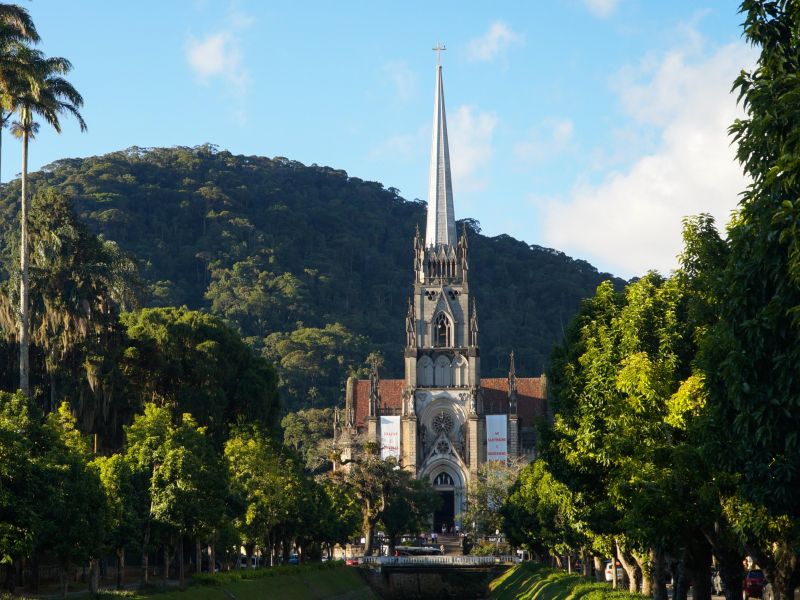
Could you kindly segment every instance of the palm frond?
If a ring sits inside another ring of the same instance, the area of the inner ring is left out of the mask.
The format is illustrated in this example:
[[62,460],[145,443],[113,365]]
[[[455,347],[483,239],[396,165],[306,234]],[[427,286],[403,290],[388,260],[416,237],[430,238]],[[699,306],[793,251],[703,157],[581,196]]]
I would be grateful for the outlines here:
[[7,31],[6,34],[13,33],[28,41],[35,43],[40,40],[37,30],[27,10],[15,4],[0,4],[0,22]]

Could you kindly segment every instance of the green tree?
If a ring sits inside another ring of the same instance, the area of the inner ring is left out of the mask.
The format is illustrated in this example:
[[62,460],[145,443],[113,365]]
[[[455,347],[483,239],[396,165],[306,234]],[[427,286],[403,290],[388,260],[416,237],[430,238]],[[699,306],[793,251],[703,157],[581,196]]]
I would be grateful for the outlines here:
[[94,459],[93,463],[98,472],[105,495],[108,516],[105,540],[106,547],[114,552],[116,560],[116,587],[121,590],[124,585],[125,553],[126,547],[132,546],[140,541],[141,532],[148,518],[149,494],[148,483],[134,467],[124,454],[114,454],[108,457],[101,456]]
[[415,480],[406,470],[396,470],[394,474],[393,490],[389,497],[384,510],[380,518],[380,522],[388,540],[389,554],[393,553],[401,535],[405,533],[417,534],[429,528],[430,515],[440,507],[441,499],[427,479]]
[[6,568],[5,587],[10,593],[14,593],[16,565],[31,553],[41,525],[40,515],[37,510],[39,494],[39,462],[34,460],[45,451],[41,428],[41,416],[31,402],[19,392],[15,394],[0,391],[0,547],[2,553],[0,561]]
[[471,483],[467,497],[466,509],[460,517],[465,526],[474,527],[474,534],[478,536],[494,535],[496,531],[505,529],[502,513],[502,508],[508,497],[510,489],[519,475],[522,465],[518,463],[508,463],[497,461],[489,461],[479,467],[477,475]]
[[526,466],[511,487],[501,510],[503,529],[512,544],[521,546],[538,555],[541,560],[549,552],[557,555],[570,554],[576,549],[590,547],[590,543],[587,538],[588,530],[580,512],[585,509],[580,497],[551,474],[545,461],[538,459]]
[[357,369],[366,354],[366,342],[364,337],[353,333],[338,322],[321,328],[301,327],[289,333],[274,333],[266,337],[264,355],[279,368],[281,379],[281,391],[287,406],[292,409],[312,407],[318,396],[327,405],[335,404],[332,399],[340,398],[343,392],[344,375]]
[[217,317],[184,308],[147,309],[122,315],[122,323],[126,327],[129,343],[124,353],[123,368],[126,374],[138,386],[141,402],[152,401],[169,408],[176,415],[188,412],[206,428],[220,448],[230,426],[239,422],[255,422],[267,427],[276,427],[278,414],[277,378],[274,368],[244,344],[239,335]]
[[293,519],[298,501],[298,481],[285,459],[267,436],[256,427],[243,427],[236,430],[226,443],[224,451],[233,493],[244,508],[233,520],[250,561],[255,546],[264,545],[272,558],[275,549],[282,541],[281,528]]
[[82,131],[86,131],[86,125],[78,109],[83,105],[81,94],[63,77],[73,68],[68,60],[56,57],[46,58],[40,53],[26,48],[20,48],[20,53],[32,77],[32,85],[13,90],[20,94],[6,99],[20,118],[12,125],[12,133],[22,139],[21,209],[20,214],[20,299],[19,322],[20,368],[20,388],[26,396],[30,396],[29,374],[29,290],[28,189],[28,147],[38,130],[38,124],[33,120],[37,116],[43,119],[60,133],[61,129],[60,118],[65,113],[73,115],[78,121]]
[[2,130],[6,127],[14,109],[14,100],[30,88],[32,75],[29,67],[19,54],[25,55],[19,51],[27,44],[39,42],[39,36],[34,24],[27,10],[15,4],[1,3],[0,8],[0,156],[2,152]]
[[167,407],[160,407],[153,403],[146,403],[143,408],[143,412],[135,416],[131,424],[124,428],[126,440],[124,455],[127,463],[131,466],[135,480],[147,491],[146,495],[137,496],[130,500],[139,500],[144,504],[131,508],[137,513],[144,514],[145,518],[141,533],[141,543],[143,576],[142,581],[146,584],[149,579],[149,554],[160,533],[158,523],[154,518],[153,509],[154,505],[151,490],[153,477],[166,459],[167,443],[174,430],[171,413]]
[[166,439],[163,450],[163,460],[154,471],[150,482],[151,506],[151,516],[170,531],[174,531],[177,537],[175,541],[178,551],[178,573],[180,585],[184,586],[185,578],[183,554],[184,542],[188,539],[208,539],[222,524],[227,492],[226,474],[204,427],[198,427],[191,414],[184,413],[179,424]]
[[739,208],[729,227],[730,258],[719,280],[720,320],[708,338],[705,364],[711,409],[719,424],[724,450],[717,459],[739,483],[729,503],[729,515],[745,541],[747,549],[763,569],[776,597],[789,600],[800,580],[800,506],[797,501],[800,479],[800,407],[795,399],[800,395],[800,325],[797,308],[800,304],[800,213],[798,173],[798,75],[800,71],[800,14],[794,1],[744,0],[741,5],[746,40],[761,52],[753,70],[742,72],[733,85],[746,114],[729,128],[738,145],[737,156],[751,182],[741,197]]
[[330,451],[330,446],[333,435],[334,409],[329,408],[319,409],[312,408],[290,413],[283,417],[281,424],[283,431],[283,441],[285,446],[289,447],[300,455],[304,462],[306,469],[312,472],[319,470],[325,465],[329,465]]
[[41,520],[43,525],[37,540],[35,552],[53,552],[60,568],[60,584],[62,595],[66,597],[71,565],[91,563],[90,588],[97,592],[99,564],[106,524],[106,502],[98,472],[90,463],[91,455],[88,441],[81,435],[67,403],[62,403],[57,411],[49,414],[44,425],[45,432],[48,437],[48,448],[44,458],[43,478],[37,491],[47,502],[43,503]]
[[[137,281],[135,264],[115,244],[96,237],[77,219],[71,200],[51,188],[43,188],[33,197],[29,225],[29,243],[32,250],[29,289],[31,293],[30,314],[31,341],[44,357],[44,371],[49,381],[49,396],[39,401],[45,411],[55,410],[60,398],[74,398],[74,407],[80,407],[79,419],[82,429],[107,434],[110,442],[113,438],[104,421],[109,419],[126,420],[131,412],[122,402],[112,402],[112,398],[123,395],[124,385],[118,365],[120,358],[122,330],[118,321],[119,311],[135,302]],[[13,330],[17,317],[19,273],[12,271],[0,297],[0,318],[8,330]],[[19,238],[12,235],[9,246],[9,263],[13,264],[11,255],[19,252]],[[31,369],[35,381],[44,375],[35,360]]]

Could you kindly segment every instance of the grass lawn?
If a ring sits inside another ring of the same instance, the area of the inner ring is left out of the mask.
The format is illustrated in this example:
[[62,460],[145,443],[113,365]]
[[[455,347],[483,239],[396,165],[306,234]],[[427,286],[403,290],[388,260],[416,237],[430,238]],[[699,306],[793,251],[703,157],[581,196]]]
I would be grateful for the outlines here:
[[295,567],[257,570],[245,572],[246,578],[238,578],[238,571],[233,574],[205,575],[200,582],[196,582],[184,591],[122,592],[104,593],[98,597],[104,600],[232,600],[258,600],[269,598],[292,600],[322,600],[333,597],[346,598],[350,600],[372,600],[378,598],[360,576],[356,569],[339,565],[321,567],[317,564]]
[[615,591],[607,584],[585,579],[579,575],[573,574],[531,563],[522,563],[505,572],[490,583],[490,598],[501,600],[519,599],[524,600],[642,600],[643,596],[625,591]]

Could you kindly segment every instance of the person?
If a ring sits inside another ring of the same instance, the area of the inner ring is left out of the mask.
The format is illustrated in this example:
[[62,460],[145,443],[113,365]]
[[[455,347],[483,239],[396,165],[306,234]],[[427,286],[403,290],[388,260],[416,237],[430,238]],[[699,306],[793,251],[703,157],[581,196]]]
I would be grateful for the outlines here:
[[454,529],[455,534],[458,535],[460,534],[460,528],[459,524],[455,524]]
[[441,552],[444,556],[445,552],[445,546],[446,545],[442,544],[441,543],[440,547]]

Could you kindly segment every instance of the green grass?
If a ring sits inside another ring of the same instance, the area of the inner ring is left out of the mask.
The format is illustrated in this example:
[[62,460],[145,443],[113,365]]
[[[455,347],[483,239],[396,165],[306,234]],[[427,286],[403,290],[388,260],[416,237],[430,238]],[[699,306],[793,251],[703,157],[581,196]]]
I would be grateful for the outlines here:
[[254,570],[245,570],[195,577],[190,587],[184,591],[122,592],[103,593],[98,597],[104,600],[229,600],[232,596],[239,600],[260,600],[266,598],[277,598],[289,600],[321,600],[338,596],[350,600],[373,600],[378,598],[359,575],[356,568],[349,568],[338,563],[327,565],[312,564],[300,566],[267,568]]
[[586,579],[576,574],[571,574],[532,563],[522,563],[510,569],[490,583],[490,598],[500,600],[518,599],[523,600],[643,600],[641,595],[612,589],[608,584]]

